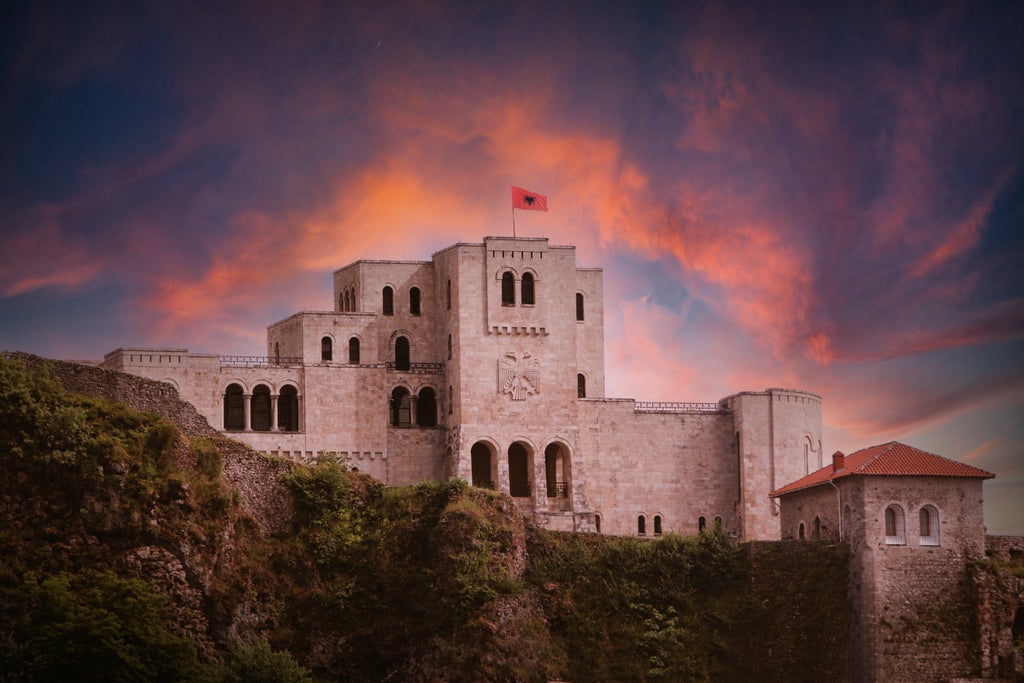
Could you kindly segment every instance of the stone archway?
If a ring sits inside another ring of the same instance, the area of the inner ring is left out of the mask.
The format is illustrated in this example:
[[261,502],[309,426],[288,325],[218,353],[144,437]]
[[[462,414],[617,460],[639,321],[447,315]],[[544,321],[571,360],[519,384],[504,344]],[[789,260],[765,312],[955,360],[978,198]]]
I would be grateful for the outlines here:
[[497,472],[497,464],[492,447],[483,441],[478,441],[471,447],[471,473],[472,485],[476,487],[496,490]]
[[565,445],[556,442],[548,445],[545,449],[545,465],[546,491],[549,507],[554,507],[558,509],[571,509],[571,469],[569,453]]
[[533,483],[531,479],[532,465],[532,459],[530,450],[526,445],[520,442],[515,442],[508,448],[509,492],[512,497],[533,498]]

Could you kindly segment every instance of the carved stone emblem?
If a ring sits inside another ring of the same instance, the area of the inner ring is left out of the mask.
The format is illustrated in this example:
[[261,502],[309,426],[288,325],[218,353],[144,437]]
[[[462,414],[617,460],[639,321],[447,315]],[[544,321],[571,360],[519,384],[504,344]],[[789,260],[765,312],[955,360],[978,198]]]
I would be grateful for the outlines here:
[[511,394],[513,400],[525,400],[527,396],[539,393],[539,361],[527,353],[507,352],[498,362],[498,387],[499,393]]

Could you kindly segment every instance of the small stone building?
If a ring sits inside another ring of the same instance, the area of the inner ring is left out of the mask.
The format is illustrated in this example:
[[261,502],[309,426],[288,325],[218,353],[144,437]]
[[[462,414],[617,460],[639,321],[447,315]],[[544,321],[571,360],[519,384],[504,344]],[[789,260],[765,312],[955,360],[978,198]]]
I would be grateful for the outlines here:
[[554,529],[657,536],[670,531],[688,535],[715,524],[741,540],[779,539],[779,511],[769,492],[823,465],[821,396],[791,388],[742,392],[711,402],[649,402],[605,396],[603,272],[599,268],[577,266],[575,247],[549,244],[547,238],[487,237],[480,243],[455,243],[423,261],[361,260],[334,271],[331,310],[300,312],[268,326],[266,356],[195,354],[183,348],[120,348],[106,355],[102,366],[170,383],[217,429],[263,453],[294,459],[311,459],[322,453],[335,453],[360,470],[392,486],[455,477],[509,494],[536,525]]
[[850,551],[850,591],[856,610],[854,627],[856,660],[851,666],[855,681],[931,681],[967,677],[980,670],[978,636],[975,626],[976,602],[968,562],[985,557],[986,538],[983,520],[982,484],[992,473],[893,441],[858,451],[848,456],[836,451],[830,464],[771,493],[781,503],[782,539],[819,539],[848,542]]

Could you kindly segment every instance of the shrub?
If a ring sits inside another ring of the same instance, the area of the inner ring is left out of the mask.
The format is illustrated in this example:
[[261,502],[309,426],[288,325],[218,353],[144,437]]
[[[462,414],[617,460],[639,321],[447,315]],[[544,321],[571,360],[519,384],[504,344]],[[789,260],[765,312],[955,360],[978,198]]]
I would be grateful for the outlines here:
[[211,670],[199,662],[193,642],[168,632],[163,621],[164,599],[142,581],[121,579],[110,573],[77,576],[62,573],[39,579],[29,574],[19,586],[4,591],[5,609],[0,616],[0,629],[6,636],[0,646],[0,668],[9,680],[64,680],[87,681],[171,680],[203,681],[215,679]]

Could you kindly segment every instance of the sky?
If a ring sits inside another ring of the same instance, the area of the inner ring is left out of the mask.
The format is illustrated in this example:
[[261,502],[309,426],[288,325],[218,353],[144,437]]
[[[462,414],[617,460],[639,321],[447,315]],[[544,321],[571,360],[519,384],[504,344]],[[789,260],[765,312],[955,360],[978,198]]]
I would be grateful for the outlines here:
[[266,326],[299,310],[331,310],[333,270],[361,258],[425,260],[447,245],[511,233],[511,184],[548,195],[550,212],[516,212],[516,233],[576,246],[578,265],[604,268],[607,396],[651,400],[713,401],[738,391],[790,386],[822,394],[827,454],[896,440],[994,472],[984,489],[988,532],[1024,535],[1024,47],[1024,3],[944,3],[646,2],[642,3],[176,2],[6,2],[0,12],[0,348],[59,358],[96,360],[119,346],[173,347],[222,354],[266,354]]

